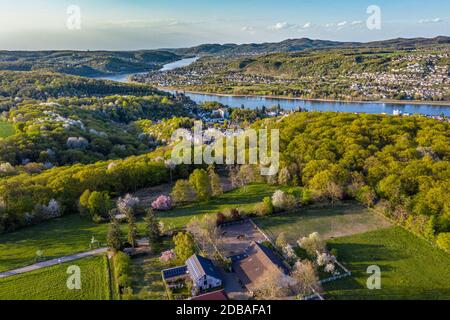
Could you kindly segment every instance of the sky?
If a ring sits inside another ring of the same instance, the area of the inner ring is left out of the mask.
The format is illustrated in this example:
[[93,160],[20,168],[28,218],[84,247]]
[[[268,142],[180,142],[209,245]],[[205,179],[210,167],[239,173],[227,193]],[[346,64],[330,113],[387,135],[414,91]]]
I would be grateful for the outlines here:
[[402,37],[432,37],[440,35],[450,36],[450,1],[446,0],[327,0],[146,0],[0,0],[0,50],[34,50],[57,49],[90,50],[128,50],[187,47],[207,43],[233,43],[274,42],[290,38],[304,38],[344,41],[360,41],[364,42]]

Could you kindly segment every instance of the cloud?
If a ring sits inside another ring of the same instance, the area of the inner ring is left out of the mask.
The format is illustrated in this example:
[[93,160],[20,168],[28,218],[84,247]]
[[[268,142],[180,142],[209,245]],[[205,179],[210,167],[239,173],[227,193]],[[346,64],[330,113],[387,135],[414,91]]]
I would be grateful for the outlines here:
[[277,31],[289,29],[295,27],[295,25],[287,23],[288,22],[279,22],[274,25],[268,27],[269,30],[272,30]]
[[311,22],[308,22],[304,24],[303,27],[304,28],[309,28],[313,25],[312,24]]
[[443,20],[440,18],[435,18],[433,19],[423,19],[419,20],[420,25],[421,24],[438,23],[442,22]]
[[348,24],[348,22],[347,21],[343,21],[338,23],[337,24],[338,27],[342,27]]
[[354,20],[356,21],[352,21],[351,24],[352,25],[358,25],[363,24],[363,21],[359,20]]
[[249,26],[245,26],[241,28],[241,31],[250,33],[251,34],[255,34],[256,32],[254,28],[255,27]]

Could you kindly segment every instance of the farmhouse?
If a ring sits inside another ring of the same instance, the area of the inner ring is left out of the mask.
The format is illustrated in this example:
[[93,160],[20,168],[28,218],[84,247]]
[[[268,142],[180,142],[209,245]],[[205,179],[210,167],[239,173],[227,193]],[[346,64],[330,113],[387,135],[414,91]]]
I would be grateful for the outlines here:
[[190,279],[193,284],[193,293],[196,294],[214,289],[222,286],[222,278],[211,260],[195,254],[186,261],[186,265],[164,270],[162,272],[163,279],[169,288],[178,288],[184,286],[185,280]]
[[208,290],[222,286],[222,280],[216,268],[211,260],[198,255],[194,255],[186,261],[186,264],[189,276],[193,282],[194,288],[200,291],[204,291]]
[[255,286],[265,273],[270,271],[277,272],[284,275],[289,275],[289,269],[273,251],[266,246],[256,242],[252,242],[252,244],[246,249],[245,253],[232,258],[233,262],[233,268],[237,275],[242,285],[250,292],[254,292]]

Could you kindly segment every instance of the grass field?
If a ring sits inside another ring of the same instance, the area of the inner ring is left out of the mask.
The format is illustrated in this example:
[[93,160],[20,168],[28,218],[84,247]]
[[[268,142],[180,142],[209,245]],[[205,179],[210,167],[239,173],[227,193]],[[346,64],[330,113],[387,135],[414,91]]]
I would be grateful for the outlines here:
[[[173,265],[164,264],[159,259],[159,255],[151,255],[147,256],[132,259],[131,268],[131,286],[133,290],[133,295],[140,300],[167,300],[168,298],[162,278],[161,273],[162,270],[172,267]],[[164,249],[170,249],[172,246],[172,241],[166,239],[164,243]]]
[[282,232],[286,233],[287,240],[293,244],[301,237],[306,236],[314,232],[318,232],[323,238],[328,239],[335,237],[340,237],[388,227],[389,223],[383,218],[377,215],[355,202],[344,202],[333,206],[329,205],[325,206],[313,206],[296,212],[259,218],[254,221],[271,236],[276,237]]
[[[16,276],[0,279],[0,300],[109,300],[111,296],[110,290],[108,268],[106,255],[78,260]],[[79,266],[81,271],[81,290],[69,290],[67,287],[67,282],[69,275],[67,272],[67,268],[72,265]]]
[[4,138],[12,135],[15,133],[15,129],[14,128],[10,123],[0,120],[0,138]]
[[[75,214],[46,222],[11,233],[0,235],[0,272],[17,268],[35,263],[36,253],[39,250],[43,251],[46,260],[89,250],[90,241],[93,236],[103,245],[106,241],[106,235],[108,224],[95,224],[86,218],[82,218]],[[175,228],[180,228],[186,225],[194,216],[209,213],[216,213],[227,207],[237,207],[244,210],[253,207],[255,203],[260,202],[265,196],[269,196],[275,191],[276,187],[257,184],[249,186],[229,192],[218,198],[204,204],[194,204],[181,208],[177,208],[169,212],[159,213],[159,218],[165,223],[166,227]],[[138,218],[137,225],[142,236],[143,234],[143,216]],[[123,225],[124,233],[127,227]]]
[[253,184],[226,193],[220,197],[215,198],[208,202],[207,203],[193,204],[183,207],[177,208],[171,211],[159,214],[159,218],[163,221],[165,225],[171,228],[179,228],[184,226],[195,216],[220,212],[227,208],[237,208],[241,211],[247,212],[253,208],[257,203],[262,201],[264,197],[271,196],[278,189],[285,189],[279,186],[272,186],[264,184]]
[[[386,229],[330,240],[329,247],[338,249],[338,258],[354,275],[350,278],[341,280],[325,285],[326,299],[450,299],[450,255],[432,246],[425,241],[398,227],[392,227]],[[381,290],[369,290],[366,286],[368,275],[365,270],[372,265],[378,265],[381,269]]]

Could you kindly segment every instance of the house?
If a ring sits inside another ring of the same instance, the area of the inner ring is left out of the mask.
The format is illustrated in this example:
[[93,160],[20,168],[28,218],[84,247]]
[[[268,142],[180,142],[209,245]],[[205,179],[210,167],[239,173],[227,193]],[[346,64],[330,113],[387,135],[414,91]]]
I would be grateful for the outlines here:
[[227,109],[219,108],[221,109],[214,110],[212,113],[212,115],[213,117],[225,119],[229,117],[229,113]]
[[233,260],[233,268],[241,283],[249,292],[254,292],[255,287],[261,279],[265,276],[266,272],[276,272],[284,276],[289,275],[290,272],[288,266],[283,263],[283,262],[271,249],[264,245],[256,242],[253,242],[246,250],[244,254]]
[[169,288],[179,288],[183,286],[186,280],[190,279],[193,284],[193,293],[195,294],[217,288],[222,286],[222,279],[217,269],[211,260],[196,254],[187,260],[185,265],[163,270],[162,273],[162,278]]
[[189,258],[186,262],[187,270],[189,276],[193,283],[193,287],[194,291],[200,292],[205,291],[222,286],[222,279],[217,269],[211,260],[196,254]]
[[224,290],[218,290],[220,291],[216,291],[208,293],[191,298],[190,300],[195,301],[224,301],[229,300],[227,295]]

